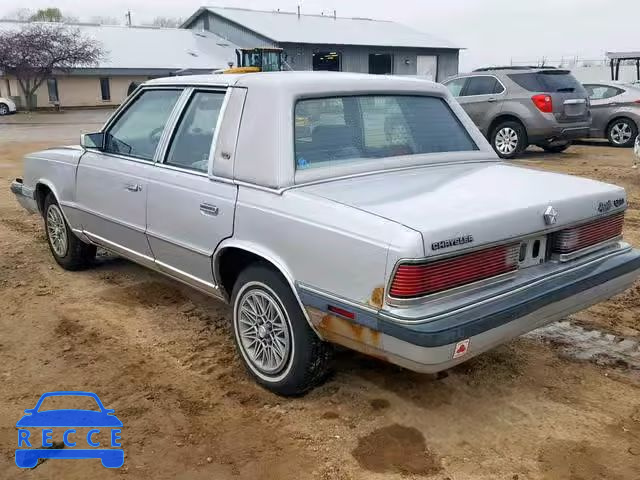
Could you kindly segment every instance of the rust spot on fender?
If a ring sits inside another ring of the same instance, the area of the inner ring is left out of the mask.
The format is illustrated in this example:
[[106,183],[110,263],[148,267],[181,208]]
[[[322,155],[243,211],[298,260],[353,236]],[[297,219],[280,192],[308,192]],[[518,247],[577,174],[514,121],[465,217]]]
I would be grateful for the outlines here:
[[373,291],[370,298],[369,303],[372,307],[373,306],[377,308],[382,308],[383,304],[384,296],[384,287],[376,287]]
[[387,360],[382,349],[382,340],[380,332],[358,324],[356,324],[349,320],[333,315],[311,307],[307,307],[307,311],[313,324],[322,338],[327,341],[340,345],[383,360]]

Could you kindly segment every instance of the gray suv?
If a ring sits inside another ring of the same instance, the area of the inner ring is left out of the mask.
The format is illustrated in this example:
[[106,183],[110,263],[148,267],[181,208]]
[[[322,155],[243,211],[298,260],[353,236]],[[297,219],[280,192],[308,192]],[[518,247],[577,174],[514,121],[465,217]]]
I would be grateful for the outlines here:
[[550,152],[562,152],[568,147],[573,139],[589,136],[591,121],[590,106],[587,93],[581,84],[566,70],[544,67],[497,67],[476,70],[471,73],[453,77],[444,83],[488,140],[498,155],[503,158],[514,158],[530,145],[536,145]]

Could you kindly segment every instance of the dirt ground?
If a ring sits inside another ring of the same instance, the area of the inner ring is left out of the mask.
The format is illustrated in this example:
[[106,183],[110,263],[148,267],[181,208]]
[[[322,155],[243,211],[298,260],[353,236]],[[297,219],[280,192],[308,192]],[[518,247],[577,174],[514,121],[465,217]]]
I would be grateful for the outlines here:
[[[21,155],[42,147],[76,141],[79,130],[95,130],[106,113],[91,113],[82,118],[74,114],[35,116],[28,121],[47,125],[25,127],[23,117],[0,124],[0,479],[44,479],[127,478],[138,479],[381,479],[634,480],[640,477],[640,380],[631,366],[606,367],[565,357],[557,345],[528,338],[516,340],[455,369],[443,378],[415,374],[357,354],[341,353],[336,360],[336,373],[327,383],[300,399],[283,399],[268,393],[249,380],[235,354],[230,335],[229,308],[174,282],[121,259],[105,258],[92,270],[76,273],[63,272],[50,256],[39,217],[26,215],[9,193],[9,182],[21,173]],[[13,464],[18,432],[14,425],[26,408],[33,408],[41,393],[58,390],[94,391],[121,420],[125,465],[119,469],[104,469],[98,460],[47,460],[31,470],[20,470]],[[640,171],[631,170],[631,151],[590,144],[577,146],[560,156],[531,151],[522,163],[625,185],[630,197],[625,233],[627,239],[640,246]],[[589,328],[631,338],[640,337],[640,284],[631,291],[576,316],[571,320]]]

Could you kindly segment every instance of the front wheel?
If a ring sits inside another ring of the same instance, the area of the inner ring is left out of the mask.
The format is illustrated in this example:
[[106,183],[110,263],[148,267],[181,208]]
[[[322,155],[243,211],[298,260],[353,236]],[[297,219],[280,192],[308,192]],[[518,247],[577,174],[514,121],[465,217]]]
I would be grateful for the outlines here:
[[492,132],[491,137],[491,144],[498,156],[504,159],[510,159],[514,158],[526,149],[528,145],[527,140],[527,135],[525,129],[522,124],[514,121],[506,121],[496,126]]
[[614,121],[610,124],[607,130],[607,137],[610,144],[615,147],[627,148],[632,147],[638,134],[638,128],[634,121],[626,118],[622,118]]
[[9,106],[4,103],[0,103],[0,116],[8,115],[10,112]]
[[318,338],[309,325],[289,285],[280,273],[266,265],[256,264],[248,267],[240,274],[234,286],[232,298],[233,312],[233,330],[236,346],[248,372],[261,385],[279,395],[290,396],[301,395],[316,386],[326,377],[330,367],[332,355],[332,347]]
[[79,270],[88,267],[96,256],[96,247],[83,242],[73,234],[67,223],[60,207],[52,193],[49,193],[45,199],[44,206],[44,219],[46,236],[52,254],[57,263],[66,270]]

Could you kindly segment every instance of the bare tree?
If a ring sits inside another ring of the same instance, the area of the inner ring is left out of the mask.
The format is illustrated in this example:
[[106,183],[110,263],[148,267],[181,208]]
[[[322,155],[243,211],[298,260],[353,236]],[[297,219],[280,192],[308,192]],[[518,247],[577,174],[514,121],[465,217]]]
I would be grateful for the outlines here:
[[83,36],[79,30],[60,25],[26,24],[20,29],[11,29],[0,32],[0,69],[7,75],[12,75],[16,77],[26,100],[27,109],[33,109],[33,96],[40,85],[55,72],[65,72],[77,67],[95,65],[105,54],[100,43],[93,39]]
[[148,25],[169,28],[176,28],[180,26],[183,22],[182,18],[160,17],[155,17],[152,22],[148,23]]
[[33,11],[27,8],[19,8],[10,12],[1,18],[4,20],[23,21],[28,21],[33,15]]

